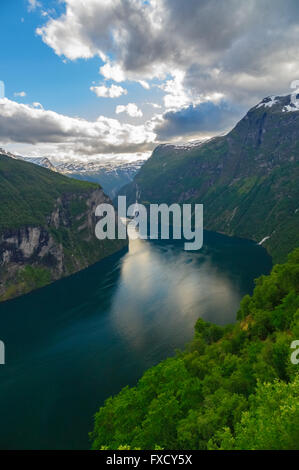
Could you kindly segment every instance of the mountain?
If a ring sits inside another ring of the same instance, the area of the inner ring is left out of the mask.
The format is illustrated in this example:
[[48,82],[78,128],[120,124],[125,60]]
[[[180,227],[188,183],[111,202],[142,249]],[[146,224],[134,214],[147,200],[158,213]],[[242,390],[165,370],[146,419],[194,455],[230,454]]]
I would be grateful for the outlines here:
[[45,157],[29,157],[17,155],[0,148],[0,154],[6,155],[16,159],[20,159],[47,168],[51,170],[79,180],[88,181],[100,184],[107,195],[113,199],[121,188],[131,182],[136,174],[144,163],[144,159],[132,161],[126,159],[112,158],[100,158],[92,160],[87,159],[83,160],[74,159],[67,161],[61,161],[57,158]]
[[89,161],[74,161],[63,163],[58,163],[56,166],[56,170],[66,175],[74,178],[98,183],[102,186],[104,191],[113,199],[121,188],[133,180],[134,176],[140,169],[144,162],[144,160],[131,161],[114,159],[105,159]]
[[2,148],[0,148],[0,155],[4,155],[10,157],[14,159],[22,160],[28,162],[33,163],[38,165],[49,169],[55,172],[57,172],[56,168],[55,167],[49,159],[48,157],[26,157],[19,155],[14,154]]
[[34,164],[0,154],[0,198],[1,202],[0,225],[0,300],[5,300],[25,293],[80,270],[124,247],[127,240],[98,240],[95,236],[95,209],[98,204],[111,202],[99,185],[72,179]]
[[24,160],[25,161],[36,164],[45,168],[47,168],[55,172],[59,171],[56,168],[49,159],[48,157],[17,157]]
[[10,152],[5,150],[6,149],[0,148],[0,155],[5,155],[15,159],[16,159],[20,158],[16,155]]
[[204,229],[217,231],[230,235],[252,239],[265,245],[275,262],[284,260],[287,253],[299,244],[299,198],[298,175],[299,137],[299,107],[292,103],[290,96],[266,97],[248,112],[228,135],[218,137],[193,145],[176,146],[167,144],[158,146],[131,183],[119,192],[128,196],[128,202],[134,202],[137,186],[140,196],[140,202],[171,203],[188,203],[195,202],[204,204]]

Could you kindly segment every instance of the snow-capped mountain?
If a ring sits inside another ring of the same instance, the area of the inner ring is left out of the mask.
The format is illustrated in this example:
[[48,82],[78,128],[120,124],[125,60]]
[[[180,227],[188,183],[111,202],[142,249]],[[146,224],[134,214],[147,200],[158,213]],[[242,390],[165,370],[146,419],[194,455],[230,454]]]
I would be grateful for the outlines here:
[[21,159],[28,162],[33,163],[38,165],[49,169],[55,172],[57,172],[58,171],[51,161],[50,161],[48,157],[22,157],[18,156],[17,158]]
[[38,165],[49,169],[57,173],[57,169],[47,157],[26,157],[19,155],[14,154],[2,148],[0,148],[0,154],[5,155],[11,158],[16,159],[22,160],[28,162],[33,163]]
[[287,112],[294,112],[299,111],[299,95],[293,94],[294,95],[276,96],[269,96],[263,99],[254,109],[265,108],[270,108],[274,107],[276,111]]
[[0,153],[1,155],[5,155],[12,158],[16,159],[20,158],[19,157],[10,152],[5,150],[6,149],[0,148]]
[[102,187],[105,193],[111,197],[109,198],[114,198],[121,187],[131,182],[145,161],[146,160],[136,160],[134,161],[122,160],[115,158],[109,159],[98,159],[86,161],[78,160],[69,161],[56,164],[56,170],[68,176],[75,178],[99,183]]

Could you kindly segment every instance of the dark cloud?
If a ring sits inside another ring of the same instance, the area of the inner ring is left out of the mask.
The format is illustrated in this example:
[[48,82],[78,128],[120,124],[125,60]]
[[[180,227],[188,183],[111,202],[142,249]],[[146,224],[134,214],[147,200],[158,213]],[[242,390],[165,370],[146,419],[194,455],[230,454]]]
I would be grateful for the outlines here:
[[109,153],[115,152],[120,153],[126,153],[149,150],[155,139],[155,134],[143,125],[135,125],[121,123],[117,120],[99,116],[96,121],[88,121],[84,119],[74,118],[51,111],[34,108],[28,105],[18,103],[5,98],[0,101],[0,140],[5,143],[12,142],[17,142],[30,144],[45,143],[61,144],[75,152],[86,154]]
[[234,108],[225,103],[215,104],[211,102],[205,102],[195,106],[191,105],[177,111],[171,111],[164,114],[162,123],[157,125],[155,129],[159,140],[166,140],[183,135],[187,135],[191,136],[193,134],[197,136],[218,132],[229,130],[235,123],[237,119],[241,117],[244,111],[240,108]]

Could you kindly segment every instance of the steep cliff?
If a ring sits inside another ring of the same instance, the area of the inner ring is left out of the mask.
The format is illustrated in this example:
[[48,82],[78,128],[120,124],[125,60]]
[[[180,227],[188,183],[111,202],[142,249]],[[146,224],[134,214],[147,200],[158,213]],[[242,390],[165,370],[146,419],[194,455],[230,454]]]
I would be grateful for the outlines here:
[[111,202],[98,185],[90,183],[73,180],[36,165],[13,159],[4,155],[0,155],[0,199],[1,203],[0,220],[0,300],[5,300],[23,294],[47,284],[62,277],[69,275],[86,267],[122,248],[127,244],[126,240],[108,240],[100,241],[94,236],[96,223],[95,210],[97,204]]
[[290,96],[269,97],[250,110],[231,132],[224,136],[214,138],[204,143],[183,146],[161,145],[156,148],[151,157],[143,166],[132,183],[121,190],[121,194],[126,194],[130,202],[134,200],[137,186],[140,194],[141,202],[199,202],[204,204],[204,228],[228,234],[248,238],[264,243],[276,262],[284,260],[288,252],[299,244],[299,189],[298,185],[299,139],[299,109],[291,100]]

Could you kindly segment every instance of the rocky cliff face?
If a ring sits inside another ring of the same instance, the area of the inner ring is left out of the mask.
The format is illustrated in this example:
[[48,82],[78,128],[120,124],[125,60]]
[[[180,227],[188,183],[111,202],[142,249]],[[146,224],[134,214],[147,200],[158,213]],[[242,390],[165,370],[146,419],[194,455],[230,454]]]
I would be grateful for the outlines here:
[[[73,191],[64,191],[53,201],[52,210],[41,219],[39,224],[21,224],[21,226],[2,228],[0,232],[0,300],[5,300],[23,294],[87,267],[101,259],[126,246],[126,240],[98,240],[95,236],[95,225],[98,220],[95,216],[95,209],[99,204],[111,202],[100,187],[92,186]],[[52,177],[50,171],[41,169]]]
[[290,96],[268,97],[249,111],[231,132],[224,136],[214,138],[207,142],[188,146],[161,145],[157,147],[150,158],[144,165],[131,184],[120,192],[127,195],[130,202],[134,201],[137,187],[143,202],[169,203],[178,202],[198,202],[204,204],[204,228],[251,239],[264,243],[276,261],[282,261],[288,252],[299,244],[299,187],[298,183],[299,143],[299,107],[293,103]]

